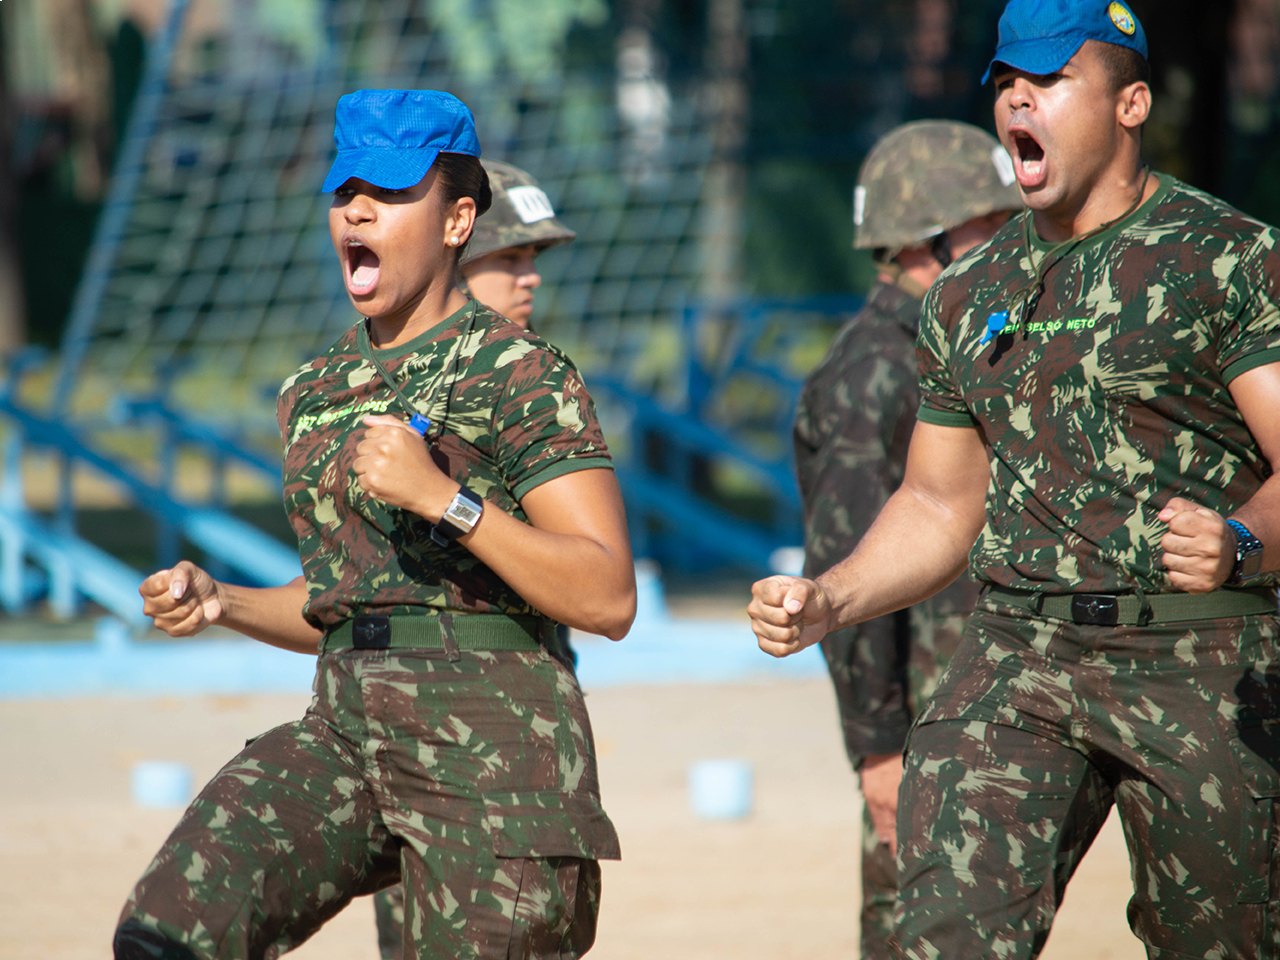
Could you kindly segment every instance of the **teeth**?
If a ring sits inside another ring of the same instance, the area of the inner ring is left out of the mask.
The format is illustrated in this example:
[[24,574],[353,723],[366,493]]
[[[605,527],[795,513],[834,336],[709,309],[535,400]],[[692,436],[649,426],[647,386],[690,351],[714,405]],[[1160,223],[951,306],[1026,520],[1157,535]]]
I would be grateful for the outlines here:
[[371,250],[367,256],[358,251],[368,248],[358,241],[353,241],[348,244],[348,260],[350,267],[350,277],[351,287],[354,291],[365,292],[369,291],[376,283],[380,274],[380,262],[375,254]]

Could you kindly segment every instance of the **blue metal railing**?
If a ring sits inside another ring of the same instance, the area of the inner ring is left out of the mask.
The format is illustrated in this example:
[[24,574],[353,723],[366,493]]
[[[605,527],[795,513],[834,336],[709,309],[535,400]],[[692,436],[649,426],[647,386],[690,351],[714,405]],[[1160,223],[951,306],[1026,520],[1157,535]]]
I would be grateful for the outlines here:
[[[18,399],[23,378],[40,356],[32,352],[16,360],[0,391],[0,412],[12,425],[6,433],[3,481],[0,485],[0,605],[12,612],[21,611],[40,594],[46,596],[55,612],[65,617],[74,613],[82,599],[94,601],[130,624],[142,622],[136,590],[142,577],[138,572],[77,534],[71,480],[75,468],[86,468],[112,483],[129,501],[204,552],[211,562],[252,584],[275,585],[289,581],[301,571],[296,551],[217,505],[193,502],[175,493],[176,477],[166,471],[159,482],[145,478],[127,459],[98,448],[83,431],[62,419],[30,409]],[[29,507],[23,486],[22,465],[30,450],[50,450],[59,461],[59,488],[50,518]],[[268,469],[266,459],[242,448],[213,429],[187,422],[170,424],[175,436],[208,446],[260,469]],[[138,416],[161,417],[164,405],[139,403]]]
[[[861,305],[859,297],[755,298],[687,306],[681,312],[682,365],[670,400],[663,402],[612,377],[591,376],[591,388],[623,423],[622,449],[618,469],[636,550],[670,568],[703,570],[718,566],[740,566],[760,571],[778,568],[778,550],[797,547],[803,540],[801,506],[793,465],[790,432],[795,404],[805,375],[822,354],[839,324]],[[751,514],[729,509],[713,475],[719,469],[733,472],[751,505]]]
[[[672,401],[661,401],[608,376],[590,380],[602,403],[621,417],[623,435],[612,438],[637,553],[674,570],[745,567],[755,570],[775,569],[777,551],[801,543],[801,508],[791,460],[790,421],[805,370],[770,358],[802,341],[819,353],[841,318],[858,305],[852,298],[814,298],[798,300],[743,301],[685,310],[682,366]],[[0,391],[0,413],[15,424],[7,441],[4,492],[0,499],[0,604],[18,610],[41,586],[31,576],[30,563],[44,571],[43,587],[60,613],[73,609],[77,596],[94,600],[124,619],[135,622],[137,572],[76,535],[69,477],[72,468],[86,468],[107,479],[158,523],[162,558],[183,537],[206,554],[206,562],[256,584],[284,583],[300,572],[296,551],[232,515],[217,496],[213,504],[192,502],[175,493],[174,456],[180,446],[196,447],[212,458],[215,492],[221,493],[220,475],[229,462],[243,466],[274,485],[280,482],[279,458],[247,445],[234,431],[187,416],[165,399],[173,384],[166,379],[157,395],[120,399],[115,414],[124,426],[159,428],[160,480],[147,480],[129,460],[98,448],[84,429],[27,407],[17,400],[25,359]],[[62,491],[52,518],[42,518],[23,504],[19,466],[25,448],[51,449],[62,462]],[[751,502],[750,514],[736,508],[710,474],[731,470]],[[727,394],[746,381],[758,408],[735,419]],[[706,349],[707,324],[718,324],[719,342]]]

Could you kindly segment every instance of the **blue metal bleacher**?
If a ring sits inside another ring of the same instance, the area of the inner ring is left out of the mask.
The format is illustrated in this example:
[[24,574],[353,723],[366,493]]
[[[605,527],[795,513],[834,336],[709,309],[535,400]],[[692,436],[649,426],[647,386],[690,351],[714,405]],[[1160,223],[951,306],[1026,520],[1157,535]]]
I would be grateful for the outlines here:
[[[618,470],[637,553],[657,560],[665,569],[686,570],[725,567],[765,572],[778,567],[778,551],[802,543],[801,503],[794,474],[790,433],[795,404],[804,377],[821,356],[838,326],[861,302],[851,295],[796,298],[743,298],[725,302],[688,304],[681,312],[679,369],[666,399],[608,376],[591,376],[591,388],[622,426]],[[750,502],[750,512],[733,509],[733,493],[725,494],[726,483],[735,487],[738,499]]]
[[[301,571],[295,550],[240,519],[220,504],[193,502],[176,494],[173,471],[165,471],[158,480],[148,478],[128,459],[101,449],[82,430],[61,418],[33,410],[18,399],[22,378],[32,361],[16,363],[0,391],[0,412],[7,420],[3,485],[0,489],[0,605],[10,612],[21,612],[42,592],[58,615],[70,616],[84,599],[98,604],[129,624],[143,623],[136,592],[142,574],[76,533],[75,506],[69,489],[72,472],[84,468],[114,485],[134,505],[182,537],[245,582],[264,585],[283,584]],[[50,451],[61,463],[58,503],[47,517],[28,504],[22,476],[23,460],[31,451]],[[264,462],[211,429],[188,422],[175,432],[182,439],[202,443],[262,468]],[[156,416],[152,405],[140,405],[138,415]]]

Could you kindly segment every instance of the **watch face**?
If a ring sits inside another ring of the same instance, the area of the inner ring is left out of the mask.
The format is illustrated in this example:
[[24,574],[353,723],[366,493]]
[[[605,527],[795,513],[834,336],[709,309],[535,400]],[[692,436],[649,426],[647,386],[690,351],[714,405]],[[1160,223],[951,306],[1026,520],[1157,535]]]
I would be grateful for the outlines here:
[[448,512],[448,517],[469,528],[475,524],[479,518],[480,512],[473,507],[467,502],[459,500],[453,504]]
[[1261,549],[1247,554],[1237,559],[1237,576],[1241,579],[1246,579],[1251,578],[1259,574],[1261,568],[1262,556]]

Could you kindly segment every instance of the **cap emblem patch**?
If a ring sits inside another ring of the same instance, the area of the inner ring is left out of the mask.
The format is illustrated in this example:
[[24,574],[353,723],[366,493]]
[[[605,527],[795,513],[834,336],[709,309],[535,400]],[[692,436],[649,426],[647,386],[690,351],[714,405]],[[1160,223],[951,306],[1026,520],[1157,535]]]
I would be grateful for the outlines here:
[[1110,2],[1108,9],[1108,16],[1115,27],[1127,36],[1133,36],[1136,30],[1136,21],[1132,13],[1122,2]]

